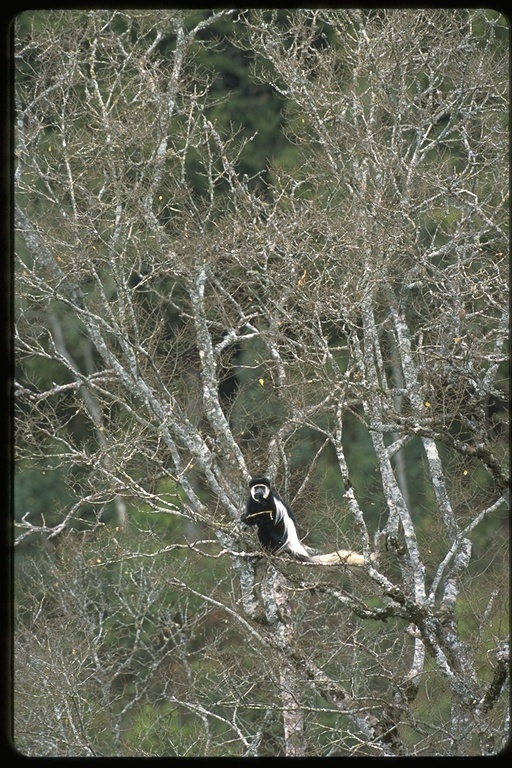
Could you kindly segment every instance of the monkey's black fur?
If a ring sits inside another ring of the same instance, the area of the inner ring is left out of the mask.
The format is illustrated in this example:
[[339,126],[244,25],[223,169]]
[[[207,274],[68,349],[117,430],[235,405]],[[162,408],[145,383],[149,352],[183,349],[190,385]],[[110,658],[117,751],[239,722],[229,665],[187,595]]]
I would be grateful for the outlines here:
[[249,483],[250,494],[247,501],[246,510],[241,517],[241,521],[248,525],[256,525],[258,538],[264,549],[272,552],[287,551],[300,559],[309,559],[310,555],[300,542],[297,534],[295,517],[292,511],[275,490],[271,486],[269,480],[265,477],[257,477],[251,479]]

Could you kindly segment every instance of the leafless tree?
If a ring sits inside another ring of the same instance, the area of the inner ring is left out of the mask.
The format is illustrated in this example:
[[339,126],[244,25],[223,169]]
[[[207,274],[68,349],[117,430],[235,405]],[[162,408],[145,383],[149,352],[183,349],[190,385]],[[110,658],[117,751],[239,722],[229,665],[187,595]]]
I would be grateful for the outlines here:
[[[136,754],[123,731],[142,723],[145,705],[158,720],[144,726],[153,740],[140,736],[139,754],[311,755],[490,754],[501,750],[509,738],[507,699],[508,645],[505,524],[508,448],[502,418],[506,401],[508,192],[507,164],[508,56],[502,17],[490,11],[412,10],[303,10],[286,12],[56,11],[20,17],[16,51],[16,235],[17,452],[20,463],[62,472],[75,501],[35,520],[28,508],[17,523],[19,546],[38,537],[57,544],[64,562],[47,566],[53,587],[44,587],[19,618],[17,745],[29,754]],[[232,20],[232,42],[251,52],[255,76],[287,100],[286,130],[301,162],[269,167],[265,186],[239,176],[238,161],[244,145],[210,119],[210,74],[200,67],[204,33],[221,19]],[[326,552],[344,546],[360,551],[368,563],[361,569],[326,568],[263,555],[239,522],[249,477],[264,469]],[[364,432],[375,471],[366,488],[356,484],[350,427]],[[98,653],[108,626],[120,627],[130,623],[130,644],[112,657]],[[327,458],[344,492],[341,509],[317,492]],[[166,590],[195,605],[193,618],[180,623],[162,607]],[[110,625],[106,586],[99,574],[115,572],[118,583]],[[136,629],[149,613],[166,640],[149,640]],[[175,743],[174,711],[189,723],[191,738]],[[296,458],[304,441],[313,448],[305,468]],[[169,542],[156,533],[162,518],[168,525]],[[190,182],[191,157],[203,190]],[[145,673],[133,671],[140,652]],[[59,607],[48,614],[48,594]],[[112,505],[118,517],[104,523]],[[200,635],[201,655],[191,650]]]

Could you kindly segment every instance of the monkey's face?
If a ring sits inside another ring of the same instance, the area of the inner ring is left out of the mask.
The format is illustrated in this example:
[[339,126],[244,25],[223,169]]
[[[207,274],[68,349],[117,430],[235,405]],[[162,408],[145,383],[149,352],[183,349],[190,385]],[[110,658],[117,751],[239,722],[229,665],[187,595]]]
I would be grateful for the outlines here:
[[253,499],[258,502],[262,502],[264,500],[269,496],[270,490],[269,486],[262,484],[256,484],[251,487],[250,492]]

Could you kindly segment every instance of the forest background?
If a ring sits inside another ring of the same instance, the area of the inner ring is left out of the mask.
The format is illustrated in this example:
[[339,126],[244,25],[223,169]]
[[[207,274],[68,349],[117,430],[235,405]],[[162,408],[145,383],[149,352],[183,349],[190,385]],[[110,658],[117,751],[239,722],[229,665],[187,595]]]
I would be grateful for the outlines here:
[[[14,27],[15,94],[15,466],[14,745],[22,754],[46,756],[494,755],[509,741],[508,682],[508,142],[509,30],[505,18],[490,9],[304,10],[113,10],[24,12]],[[252,532],[240,524],[249,476],[263,472],[296,511],[300,536],[320,552],[351,548],[366,556],[365,567],[317,567],[262,553]]]

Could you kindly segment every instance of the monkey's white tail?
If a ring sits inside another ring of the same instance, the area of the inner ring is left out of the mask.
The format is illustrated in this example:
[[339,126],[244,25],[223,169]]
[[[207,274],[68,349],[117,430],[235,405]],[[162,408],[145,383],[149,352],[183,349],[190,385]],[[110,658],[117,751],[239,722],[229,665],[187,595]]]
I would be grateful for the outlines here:
[[[367,562],[362,554],[357,553],[350,550],[338,550],[332,553],[310,556],[308,561],[324,565],[341,565],[345,564],[355,566],[363,566]],[[374,561],[377,556],[375,553],[370,555],[370,561]]]

